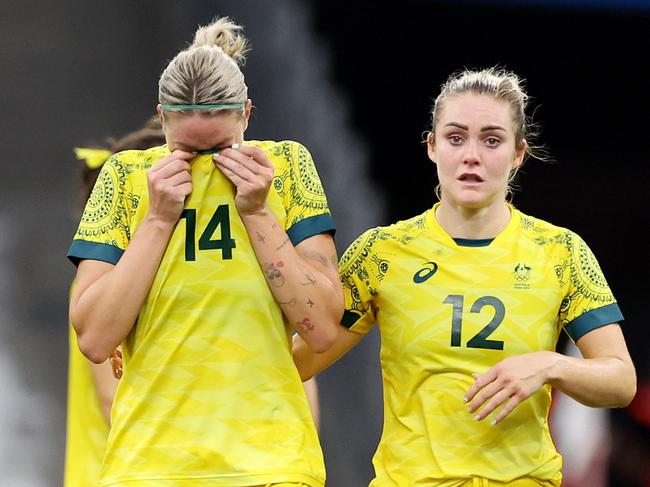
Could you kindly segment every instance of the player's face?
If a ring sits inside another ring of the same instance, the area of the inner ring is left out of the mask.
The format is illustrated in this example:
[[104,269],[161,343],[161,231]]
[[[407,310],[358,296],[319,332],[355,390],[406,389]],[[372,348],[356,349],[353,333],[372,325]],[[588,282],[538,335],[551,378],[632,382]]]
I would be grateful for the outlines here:
[[246,128],[250,111],[250,99],[246,106],[244,114],[238,111],[228,110],[214,115],[198,112],[191,114],[183,114],[165,113],[163,127],[169,151],[181,150],[203,154],[214,152],[219,148],[224,148],[235,143],[243,143]]
[[468,208],[481,208],[496,204],[500,204],[504,201],[509,177],[512,171],[522,163],[526,148],[515,149],[515,130],[510,107],[506,102],[496,100],[489,96],[472,94],[463,94],[446,100],[435,128],[435,139],[430,138],[428,146],[429,157],[436,163],[443,202]]

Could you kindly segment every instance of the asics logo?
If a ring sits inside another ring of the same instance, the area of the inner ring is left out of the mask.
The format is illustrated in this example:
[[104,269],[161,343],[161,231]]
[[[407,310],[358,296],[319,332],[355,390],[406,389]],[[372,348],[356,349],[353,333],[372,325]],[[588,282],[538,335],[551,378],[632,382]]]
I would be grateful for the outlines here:
[[423,283],[436,273],[438,266],[435,262],[429,261],[424,266],[424,267],[416,272],[413,277],[413,282],[418,283]]

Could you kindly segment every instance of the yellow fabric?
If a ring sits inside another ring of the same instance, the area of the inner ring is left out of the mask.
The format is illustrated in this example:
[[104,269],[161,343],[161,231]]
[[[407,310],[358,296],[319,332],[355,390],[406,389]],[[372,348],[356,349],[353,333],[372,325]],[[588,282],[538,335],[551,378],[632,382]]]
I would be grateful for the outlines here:
[[[102,485],[156,486],[261,485],[277,482],[302,482],[314,487],[323,486],[325,475],[321,449],[303,388],[290,352],[290,330],[265,280],[243,224],[236,211],[233,186],[215,166],[210,156],[199,156],[191,162],[193,190],[186,203],[185,216],[178,222],[134,329],[123,344],[124,373],[117,390],[106,457],[102,473]],[[116,263],[149,208],[145,171],[169,152],[165,146],[142,151],[126,151],[111,157],[103,167],[68,255],[73,259],[90,258]],[[326,198],[309,152],[297,142],[246,142],[266,151],[275,167],[275,176],[267,203],[293,240],[332,230]]]
[[82,148],[75,148],[74,150],[77,158],[84,161],[89,169],[97,169],[101,167],[112,154],[111,151],[104,149]]
[[67,419],[66,452],[65,458],[64,487],[87,487],[97,485],[109,428],[103,416],[97,396],[90,363],[80,352],[77,343],[76,335],[73,328],[69,325],[69,353],[68,376]]
[[469,414],[462,398],[473,383],[472,373],[482,373],[506,357],[541,350],[554,350],[563,325],[594,327],[609,323],[619,309],[592,253],[576,234],[513,210],[508,227],[487,246],[475,247],[459,245],[436,223],[435,208],[419,216],[388,227],[371,229],[359,237],[342,256],[340,267],[346,298],[344,324],[359,333],[367,333],[376,321],[380,329],[385,413],[383,433],[373,461],[377,477],[371,485],[380,487],[413,485],[456,486],[475,475],[505,482],[523,476],[560,482],[562,461],[552,442],[547,421],[551,397],[550,386],[546,386],[517,407],[513,413],[498,425],[490,425],[495,413],[479,423]]
[[460,487],[559,487],[561,483],[552,481],[547,481],[528,478],[522,478],[507,482],[502,482],[490,480],[482,478],[476,478],[476,477],[468,481],[462,483]]

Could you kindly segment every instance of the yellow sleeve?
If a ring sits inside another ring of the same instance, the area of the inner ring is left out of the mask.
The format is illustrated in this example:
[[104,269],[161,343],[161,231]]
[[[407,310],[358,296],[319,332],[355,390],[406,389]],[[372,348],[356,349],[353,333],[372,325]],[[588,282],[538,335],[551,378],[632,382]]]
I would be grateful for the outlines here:
[[85,207],[81,220],[68,253],[68,258],[76,265],[83,259],[102,260],[116,265],[130,240],[130,220],[131,212],[128,206],[134,204],[127,196],[127,172],[117,154],[110,157],[102,168],[94,187]]
[[590,331],[605,325],[622,321],[623,317],[601,269],[593,253],[586,243],[576,234],[568,231],[564,236],[566,253],[564,258],[555,269],[563,289],[563,299],[560,309],[559,317],[560,323],[574,341]]
[[342,325],[355,332],[364,334],[370,331],[376,320],[375,312],[376,306],[375,300],[385,271],[382,265],[382,260],[376,257],[374,245],[381,234],[379,227],[365,232],[350,245],[341,258],[339,266],[339,271],[343,285],[345,300],[345,311],[342,321]]
[[311,236],[323,233],[335,233],[335,225],[330,212],[324,190],[311,155],[307,148],[298,142],[288,141],[283,143],[282,150],[288,161],[286,168],[287,173],[279,176],[283,183],[283,197],[287,215],[285,229],[294,245]]

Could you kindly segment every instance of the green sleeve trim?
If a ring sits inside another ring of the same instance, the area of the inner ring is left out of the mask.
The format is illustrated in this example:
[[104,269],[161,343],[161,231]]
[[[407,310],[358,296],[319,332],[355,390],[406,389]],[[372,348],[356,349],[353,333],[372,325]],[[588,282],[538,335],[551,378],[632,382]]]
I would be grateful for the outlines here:
[[116,246],[101,243],[82,240],[73,240],[67,255],[68,259],[76,266],[78,266],[80,261],[85,259],[102,261],[112,264],[117,264],[121,257],[124,251]]
[[361,316],[351,311],[347,310],[345,310],[343,316],[341,320],[341,325],[349,329],[360,319],[361,319]]
[[566,331],[573,341],[576,341],[589,332],[597,328],[624,320],[624,318],[618,304],[614,303],[586,312],[575,319],[565,326]]
[[295,245],[312,236],[324,233],[335,234],[335,225],[330,213],[328,213],[312,216],[299,221],[286,230],[291,242]]

